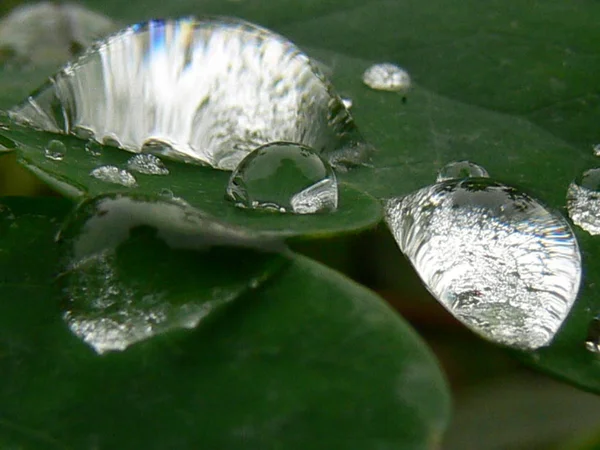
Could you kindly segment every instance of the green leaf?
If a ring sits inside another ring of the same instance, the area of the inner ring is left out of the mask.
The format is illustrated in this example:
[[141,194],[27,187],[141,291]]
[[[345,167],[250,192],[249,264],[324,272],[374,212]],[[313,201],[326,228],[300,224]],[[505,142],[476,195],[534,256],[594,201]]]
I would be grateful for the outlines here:
[[[131,346],[127,351],[97,355],[69,331],[60,314],[60,291],[52,282],[57,260],[56,232],[64,203],[53,199],[43,199],[54,216],[44,216],[26,211],[37,204],[22,200],[10,206],[16,218],[0,232],[0,357],[3,369],[0,373],[0,446],[28,449],[107,448],[220,448],[350,449],[379,448],[427,449],[437,446],[448,419],[449,404],[445,382],[431,354],[413,331],[375,295],[333,271],[304,257],[297,257],[278,277],[245,295],[202,327],[164,334]],[[15,264],[21,258],[31,263],[25,265]]]
[[[111,165],[126,169],[127,160],[134,154],[112,147],[96,147],[101,155],[95,156],[86,149],[86,142],[71,136],[62,136],[16,126],[2,133],[21,144],[17,149],[19,161],[44,181],[63,194],[71,198],[94,197],[101,194],[121,192],[159,196],[166,190],[204,212],[226,223],[284,237],[305,236],[317,237],[357,231],[376,225],[382,218],[381,206],[377,200],[351,186],[344,184],[340,185],[339,206],[335,213],[294,215],[241,209],[225,199],[226,188],[231,173],[200,166],[171,161],[164,161],[170,175],[163,176],[134,173],[138,184],[133,188],[105,182],[89,175],[92,170],[101,166]],[[52,140],[58,140],[65,144],[67,151],[62,161],[56,161],[45,157],[43,148]]]

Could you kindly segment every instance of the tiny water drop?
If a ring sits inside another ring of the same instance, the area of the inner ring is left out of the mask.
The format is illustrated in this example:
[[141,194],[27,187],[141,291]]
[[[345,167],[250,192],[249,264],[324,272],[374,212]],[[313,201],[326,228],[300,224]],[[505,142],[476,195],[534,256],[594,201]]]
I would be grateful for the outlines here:
[[137,185],[136,179],[131,173],[126,170],[120,169],[118,167],[109,165],[105,165],[94,169],[90,173],[90,175],[95,178],[108,183],[117,184],[127,187],[133,187]]
[[409,90],[411,86],[411,78],[407,71],[394,64],[388,63],[381,63],[370,66],[363,74],[363,82],[369,87],[375,90],[391,91],[398,92],[405,92]]
[[64,143],[60,141],[56,140],[50,140],[47,144],[45,148],[44,153],[45,157],[54,161],[62,161],[66,155],[67,149]]
[[548,210],[531,197],[513,188],[486,178],[470,178],[462,180],[450,180],[424,188],[407,196],[389,200],[386,205],[386,220],[401,250],[408,258],[433,296],[456,317],[475,332],[492,341],[522,349],[535,349],[550,344],[576,299],[581,279],[581,257],[576,239],[567,222],[559,215]]
[[483,167],[469,161],[458,161],[449,163],[440,169],[437,176],[436,182],[441,182],[453,179],[459,179],[479,177],[489,178],[488,172]]
[[600,156],[600,143],[593,146],[593,152],[595,156]]
[[588,329],[588,333],[585,344],[586,349],[591,352],[596,353],[600,353],[600,316],[593,318],[590,324]]
[[[58,236],[62,251],[62,271],[59,277],[65,299],[63,317],[72,332],[99,353],[124,350],[132,344],[177,329],[194,328],[205,318],[244,292],[261,284],[285,262],[284,247],[280,242],[250,235],[245,232],[214,221],[193,208],[168,201],[157,201],[138,196],[108,195],[83,202],[66,222]],[[231,271],[231,261],[236,261],[236,269]]]
[[338,202],[338,188],[335,173],[329,164],[309,148],[297,144],[287,143],[274,143],[260,147],[246,157],[232,174],[227,189],[227,198],[235,202],[238,207],[276,211],[284,213],[308,214],[336,211]]
[[101,155],[102,151],[102,147],[100,144],[93,140],[88,140],[85,145],[85,151],[92,156],[96,157]]
[[351,109],[353,105],[353,101],[352,99],[347,97],[343,97],[342,100],[343,105],[347,108],[345,109]]
[[153,175],[168,175],[169,171],[160,158],[151,154],[138,154],[129,159],[127,163],[127,166],[129,170],[142,174]]
[[568,213],[573,223],[580,227],[592,235],[596,235],[600,234],[600,167],[586,171],[569,185],[567,193],[567,207]]

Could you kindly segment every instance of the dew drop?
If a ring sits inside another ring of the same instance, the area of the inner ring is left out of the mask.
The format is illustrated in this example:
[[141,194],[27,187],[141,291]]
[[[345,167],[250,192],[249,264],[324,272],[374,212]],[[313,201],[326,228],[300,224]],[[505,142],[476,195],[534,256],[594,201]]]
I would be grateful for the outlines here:
[[587,338],[585,344],[586,349],[591,352],[596,353],[600,353],[600,316],[594,318],[589,325]]
[[411,86],[411,80],[408,72],[394,64],[388,63],[374,64],[366,70],[363,75],[363,82],[369,87],[375,90],[391,91],[400,92],[405,92],[409,90]]
[[101,155],[102,151],[102,147],[100,144],[93,140],[88,140],[85,145],[85,151],[92,156],[96,157]]
[[127,163],[128,170],[134,171],[138,173],[150,175],[168,175],[169,171],[160,158],[150,154],[138,154],[129,159]]
[[474,163],[467,161],[459,161],[457,162],[451,162],[440,169],[437,176],[436,182],[441,182],[453,179],[459,179],[479,177],[487,178],[489,175],[487,171],[482,167]]
[[137,185],[136,179],[131,173],[126,170],[120,169],[116,166],[106,165],[93,169],[90,173],[91,176],[102,181],[109,183],[121,185],[127,187],[133,187]]
[[277,34],[241,20],[224,18],[199,20],[188,18],[177,20],[156,20],[130,27],[96,44],[75,61],[68,64],[47,83],[11,111],[12,118],[49,132],[68,133],[83,129],[91,131],[95,140],[137,153],[150,141],[164,143],[163,153],[169,157],[198,163],[232,171],[246,155],[259,146],[278,141],[297,142],[312,148],[331,162],[350,166],[363,163],[370,153],[351,116],[332,86],[296,46]]
[[483,337],[498,343],[523,349],[533,349],[547,345],[551,342],[576,299],[581,277],[581,257],[575,236],[566,221],[557,214],[549,211],[529,196],[515,189],[485,178],[473,178],[464,180],[451,180],[424,188],[403,198],[390,199],[386,205],[386,220],[402,252],[407,256],[434,297],[464,324]]
[[[193,208],[166,201],[152,201],[144,197],[105,196],[84,202],[68,220],[57,237],[63,250],[62,271],[59,277],[65,299],[63,316],[71,331],[99,353],[123,350],[135,343],[172,330],[196,327],[203,319],[244,292],[265,281],[284,261],[282,244],[250,236],[241,231],[213,221]],[[231,261],[236,261],[236,271],[231,271]]]
[[582,176],[574,181],[570,184],[567,193],[567,207],[568,213],[573,223],[580,227],[592,235],[596,235],[600,234],[600,168],[585,171]]
[[62,161],[66,154],[67,150],[65,144],[60,141],[56,140],[50,140],[46,146],[44,152],[45,157],[54,161]]
[[593,148],[593,152],[595,156],[600,156],[600,144],[595,144]]
[[289,143],[275,143],[260,147],[246,157],[232,174],[227,189],[227,198],[235,202],[238,207],[302,214],[311,214],[321,212],[332,212],[336,210],[338,201],[338,188],[335,174],[330,165],[310,149],[301,145]]

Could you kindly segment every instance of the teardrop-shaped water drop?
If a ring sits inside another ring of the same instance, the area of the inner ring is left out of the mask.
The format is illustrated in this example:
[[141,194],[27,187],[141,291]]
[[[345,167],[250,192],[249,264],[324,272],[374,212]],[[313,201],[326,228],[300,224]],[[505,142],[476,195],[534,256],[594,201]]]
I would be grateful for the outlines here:
[[168,175],[169,171],[160,158],[150,154],[140,154],[134,156],[128,160],[127,165],[128,169],[138,173],[150,175]]
[[[65,298],[64,317],[71,331],[100,353],[112,350],[122,350],[139,341],[176,329],[195,327],[207,316],[245,291],[262,282],[278,269],[284,261],[282,244],[246,234],[242,231],[215,222],[192,208],[165,201],[154,201],[141,197],[105,196],[83,203],[66,223],[58,237],[63,252],[63,272],[59,277]],[[230,269],[235,260],[235,270]]]
[[105,165],[94,169],[90,172],[90,176],[105,182],[115,184],[121,185],[127,187],[133,187],[137,185],[137,182],[135,178],[131,173],[126,170],[120,169],[118,167],[109,165]]
[[394,64],[388,63],[381,63],[370,66],[363,74],[363,82],[369,87],[375,90],[405,92],[409,90],[411,86],[411,78],[407,71]]
[[585,344],[586,349],[591,352],[596,353],[600,353],[600,316],[593,318],[589,326],[587,338]]
[[330,165],[310,149],[301,145],[289,143],[274,143],[259,148],[247,156],[232,174],[227,189],[227,197],[241,207],[303,214],[311,214],[321,212],[331,212],[336,210],[338,201],[338,189],[336,177]]
[[459,179],[479,177],[487,178],[489,175],[485,168],[469,161],[458,161],[449,163],[440,169],[437,176],[436,182],[441,182],[454,179]]
[[56,140],[50,140],[45,147],[44,152],[45,157],[54,161],[62,161],[66,154],[67,150],[65,144],[60,141]]
[[582,176],[577,179],[570,184],[567,193],[567,207],[568,213],[573,223],[577,225],[592,235],[596,235],[600,234],[600,168],[585,171]]
[[226,18],[198,20],[189,18],[177,20],[157,20],[133,26],[97,44],[74,62],[68,65],[12,112],[12,117],[38,128],[57,133],[72,133],[75,127],[91,130],[99,143],[109,139],[122,148],[139,154],[147,141],[163,142],[169,147],[168,156],[210,165],[220,169],[233,170],[246,155],[258,146],[277,141],[290,141],[309,146],[336,164],[359,164],[368,156],[369,150],[338,95],[303,53],[289,41],[265,29],[240,20]]
[[485,178],[474,178],[463,180],[451,180],[424,188],[403,198],[391,199],[386,206],[386,220],[400,248],[409,259],[432,294],[454,315],[475,332],[495,342],[524,349],[533,349],[550,344],[576,299],[581,277],[581,258],[576,238],[565,220],[559,215],[548,210],[529,196],[515,189]]

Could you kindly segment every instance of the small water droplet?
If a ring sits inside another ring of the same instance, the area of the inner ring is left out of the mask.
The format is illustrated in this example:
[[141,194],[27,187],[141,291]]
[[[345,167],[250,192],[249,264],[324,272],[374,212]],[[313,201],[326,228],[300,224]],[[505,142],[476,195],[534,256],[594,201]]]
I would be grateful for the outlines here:
[[174,198],[174,194],[173,191],[167,188],[163,188],[159,191],[159,195],[169,200]]
[[567,207],[568,213],[573,223],[577,225],[592,235],[596,235],[600,234],[600,168],[585,171],[582,176],[572,182],[569,186],[567,193]]
[[90,139],[86,142],[85,147],[85,151],[92,156],[96,157],[101,155],[102,151],[102,146],[98,143],[95,141]]
[[259,148],[247,156],[233,173],[228,184],[227,197],[241,207],[303,214],[311,214],[321,212],[332,212],[336,210],[338,201],[338,188],[335,174],[329,164],[309,148],[297,144],[285,143],[274,143]]
[[459,161],[457,162],[451,162],[440,169],[437,176],[436,182],[440,182],[455,179],[459,179],[479,177],[487,178],[489,175],[487,171],[482,167],[474,163],[467,161]]
[[595,156],[600,156],[600,144],[595,144],[593,148],[593,152]]
[[342,98],[342,102],[344,106],[348,109],[351,109],[353,105],[353,102],[351,98],[349,98],[345,97],[347,98]]
[[120,169],[115,166],[106,165],[93,169],[90,173],[91,176],[95,178],[109,183],[118,184],[127,187],[134,187],[137,183],[135,177],[131,173],[126,170]]
[[72,134],[73,134],[77,137],[83,140],[89,141],[89,140],[93,139],[94,135],[93,131],[90,130],[84,127],[78,126],[77,126],[72,129]]
[[50,140],[47,144],[45,148],[44,153],[45,157],[54,161],[62,161],[66,154],[67,150],[65,144],[60,141],[56,140]]
[[427,187],[405,197],[392,199],[386,203],[386,220],[401,250],[409,259],[432,294],[456,317],[475,332],[492,341],[523,349],[533,349],[550,344],[576,299],[581,277],[581,257],[575,236],[565,220],[557,214],[550,211],[524,193],[486,178],[471,178],[464,180],[451,180]]
[[[323,157],[350,166],[363,163],[370,155],[360,151],[367,148],[354,122],[330,83],[295,45],[279,35],[239,19],[227,18],[197,20],[187,18],[178,20],[154,20],[130,27],[98,43],[73,62],[66,65],[33,95],[11,110],[12,118],[43,130],[58,133],[72,133],[83,129],[92,132],[95,140],[136,153],[145,153],[142,147],[150,141],[165,143],[160,152],[168,157],[208,165],[219,169],[233,170],[246,155],[259,146],[278,141],[296,142],[318,150]],[[165,66],[178,69],[165,71]]]
[[[80,205],[60,231],[58,238],[64,253],[62,257],[63,271],[59,277],[65,298],[64,318],[72,332],[99,353],[123,350],[135,343],[172,330],[195,327],[206,317],[244,292],[265,281],[286,259],[279,253],[284,250],[280,242],[251,236],[242,231],[213,221],[191,207],[165,201],[152,201],[145,198],[112,195],[89,200]],[[236,260],[236,271],[230,271],[232,260]],[[181,292],[195,292],[192,297]]]
[[156,156],[149,154],[138,154],[129,159],[127,163],[128,169],[142,174],[153,175],[168,175],[169,171],[162,161]]
[[586,349],[591,352],[596,353],[600,353],[600,316],[593,318],[590,324],[588,329],[588,333],[585,344]]
[[405,70],[394,64],[388,63],[374,64],[366,70],[363,75],[363,82],[369,87],[375,90],[391,91],[400,92],[405,92],[409,90],[411,86],[411,79],[409,75]]

